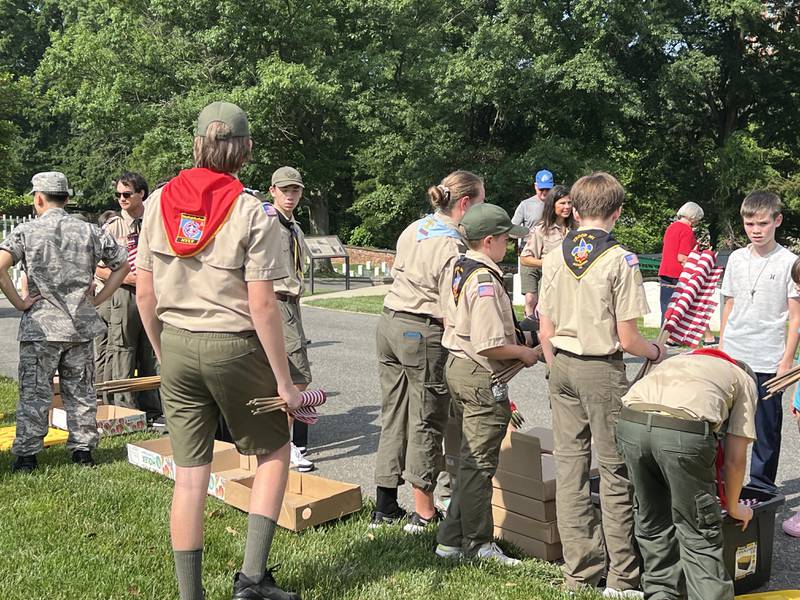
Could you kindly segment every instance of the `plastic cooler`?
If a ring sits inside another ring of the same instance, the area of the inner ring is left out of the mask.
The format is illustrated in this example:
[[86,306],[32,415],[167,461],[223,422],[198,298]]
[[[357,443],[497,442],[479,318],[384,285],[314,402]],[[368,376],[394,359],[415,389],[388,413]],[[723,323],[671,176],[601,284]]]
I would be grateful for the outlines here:
[[744,487],[741,494],[741,499],[754,499],[759,502],[753,509],[753,518],[745,531],[742,531],[740,522],[726,515],[723,520],[724,552],[724,560],[727,570],[734,582],[735,594],[742,594],[764,585],[769,581],[771,572],[776,511],[786,501],[783,495],[765,492],[748,487]]

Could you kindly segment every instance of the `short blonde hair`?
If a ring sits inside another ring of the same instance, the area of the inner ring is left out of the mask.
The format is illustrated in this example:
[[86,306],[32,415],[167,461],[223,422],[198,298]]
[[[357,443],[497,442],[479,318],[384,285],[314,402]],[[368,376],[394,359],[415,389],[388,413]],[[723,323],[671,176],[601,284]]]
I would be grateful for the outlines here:
[[678,217],[683,217],[695,222],[698,222],[704,218],[704,210],[697,203],[689,201],[684,204],[678,209],[677,214]]
[[226,124],[220,121],[215,121],[209,124],[204,136],[198,136],[194,138],[193,150],[195,167],[204,168],[223,173],[237,173],[241,168],[251,157],[251,142],[249,137],[231,137],[231,128]]

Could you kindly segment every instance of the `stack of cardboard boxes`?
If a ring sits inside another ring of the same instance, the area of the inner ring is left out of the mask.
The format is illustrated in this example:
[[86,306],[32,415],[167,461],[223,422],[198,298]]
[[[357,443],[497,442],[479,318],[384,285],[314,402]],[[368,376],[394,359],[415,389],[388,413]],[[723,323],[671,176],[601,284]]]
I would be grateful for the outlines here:
[[[98,398],[98,403],[96,419],[99,434],[104,437],[133,433],[143,431],[147,428],[146,414],[141,411],[124,407],[105,404]],[[53,401],[49,413],[48,423],[50,427],[68,431],[67,416],[60,391],[60,384],[57,376],[53,382]]]
[[[497,538],[508,540],[532,556],[551,561],[561,558],[562,552],[556,519],[555,496],[556,491],[553,431],[547,428],[536,427],[523,431],[509,430],[501,446],[498,469],[493,480],[493,490],[492,509],[495,528],[494,533]],[[457,475],[459,462],[460,434],[458,427],[451,421],[445,433],[446,469],[453,475]]]

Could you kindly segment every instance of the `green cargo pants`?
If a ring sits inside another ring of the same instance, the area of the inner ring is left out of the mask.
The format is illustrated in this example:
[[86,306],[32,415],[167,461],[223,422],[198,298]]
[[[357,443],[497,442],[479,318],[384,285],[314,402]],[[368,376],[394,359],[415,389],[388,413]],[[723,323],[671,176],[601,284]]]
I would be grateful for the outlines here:
[[438,543],[450,546],[461,547],[467,556],[473,555],[481,545],[493,540],[492,495],[492,480],[497,468],[501,443],[506,433],[511,415],[510,403],[507,396],[498,402],[491,392],[491,374],[472,360],[462,359],[450,355],[447,362],[446,377],[452,398],[454,418],[461,430],[460,464],[458,474],[453,485],[452,496],[446,518],[440,525],[437,538]]
[[683,597],[692,600],[729,600],[734,598],[733,584],[724,566],[720,508],[715,496],[715,463],[717,440],[710,430],[704,434],[679,431],[631,422],[621,418],[617,427],[617,439],[620,450],[624,456],[635,492],[636,537],[639,543],[644,565],[642,583],[646,598],[653,600],[676,600]]
[[391,314],[382,314],[377,327],[377,348],[379,363],[379,374],[382,393],[381,432],[376,460],[375,475],[376,484],[381,487],[394,488],[407,481],[417,488],[429,492],[434,490],[438,476],[444,467],[442,447],[444,430],[448,419],[449,397],[444,379],[444,366],[448,352],[441,346],[442,326],[432,319],[398,312]]
[[[98,307],[98,313],[107,325],[107,332],[95,339],[96,382],[113,380],[156,375],[158,371],[155,355],[144,328],[137,308],[135,291],[127,285],[116,290],[110,299]],[[146,412],[149,421],[162,416],[160,396],[158,390],[148,390],[136,393],[126,392],[107,395],[109,403]]]
[[[621,398],[628,388],[622,354],[606,357],[580,357],[558,351],[551,366],[549,382],[555,446],[554,452],[557,484],[556,503],[559,532],[563,547],[565,580],[568,587],[575,588],[581,585],[596,586],[607,569],[607,586],[620,590],[638,588],[640,575],[638,557],[634,549],[633,493],[624,461],[617,451],[614,428],[621,406]],[[592,445],[596,452],[599,467],[602,523],[598,518],[590,497],[589,480]]]

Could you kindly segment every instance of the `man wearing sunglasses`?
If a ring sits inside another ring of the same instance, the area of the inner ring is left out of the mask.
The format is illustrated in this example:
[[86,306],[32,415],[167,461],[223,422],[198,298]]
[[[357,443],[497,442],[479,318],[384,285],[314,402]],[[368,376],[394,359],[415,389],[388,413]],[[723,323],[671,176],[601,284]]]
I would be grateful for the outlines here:
[[[115,186],[115,198],[121,210],[119,214],[107,220],[103,226],[123,247],[127,248],[131,271],[111,299],[99,306],[99,313],[108,326],[107,332],[95,341],[97,382],[110,380],[153,375],[157,373],[155,355],[142,325],[136,303],[136,273],[135,264],[145,200],[149,191],[148,184],[141,174],[134,172],[123,172],[117,180]],[[159,394],[157,390],[134,393],[117,393],[110,396],[109,401],[113,404],[145,411],[149,423],[160,426],[164,423]],[[96,272],[99,288],[110,274],[109,270],[101,265]]]

